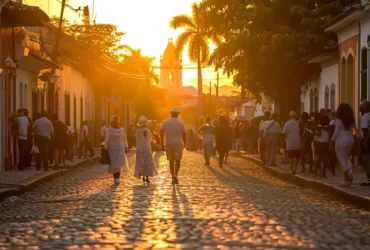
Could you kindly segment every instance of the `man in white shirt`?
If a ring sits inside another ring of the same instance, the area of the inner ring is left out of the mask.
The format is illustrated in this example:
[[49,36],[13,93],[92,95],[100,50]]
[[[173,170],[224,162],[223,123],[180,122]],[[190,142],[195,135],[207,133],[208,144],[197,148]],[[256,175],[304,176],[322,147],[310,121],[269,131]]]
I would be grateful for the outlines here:
[[367,181],[363,183],[359,184],[362,186],[370,186],[370,140],[369,136],[370,118],[370,102],[366,101],[363,101],[360,106],[361,117],[360,120],[361,145],[361,163],[363,167],[367,174]]
[[[177,108],[173,108],[170,113],[171,113],[171,118],[164,121],[160,129],[160,133],[162,148],[166,150],[167,159],[170,163],[170,169],[172,177],[172,184],[179,184],[178,178],[178,174],[180,167],[180,162],[182,158],[183,149],[185,148],[186,144],[186,132],[184,123],[178,119],[179,111]],[[166,148],[164,145],[164,136],[166,139]]]
[[290,120],[285,123],[282,133],[285,135],[286,139],[286,149],[288,153],[290,164],[291,174],[295,174],[297,170],[300,158],[300,141],[299,128],[299,124],[297,120],[296,119],[296,112],[292,111],[291,111],[289,115],[290,115]]
[[35,142],[35,146],[37,146],[39,150],[39,152],[36,156],[36,169],[39,170],[41,169],[41,162],[43,165],[44,171],[48,171],[48,159],[51,143],[51,138],[54,133],[54,128],[52,124],[47,118],[48,114],[46,111],[42,111],[41,116],[41,118],[40,118],[33,123],[34,138]]
[[28,127],[30,126],[28,118],[24,115],[23,109],[19,109],[18,112],[17,122],[18,126],[18,132],[17,139],[19,151],[19,153],[18,170],[23,171],[27,167],[28,153],[28,145],[27,141],[28,133]]

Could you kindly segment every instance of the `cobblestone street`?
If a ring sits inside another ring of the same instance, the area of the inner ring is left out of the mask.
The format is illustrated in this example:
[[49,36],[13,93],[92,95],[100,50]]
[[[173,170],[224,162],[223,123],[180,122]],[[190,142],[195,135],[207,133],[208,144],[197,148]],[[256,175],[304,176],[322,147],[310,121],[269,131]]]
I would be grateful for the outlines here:
[[158,153],[155,158],[158,165],[159,176],[151,179],[152,183],[144,186],[141,181],[133,178],[134,157],[130,156],[130,173],[123,176],[119,186],[112,185],[113,179],[106,171],[107,167],[98,164],[80,168],[42,184],[31,192],[25,193],[18,197],[9,197],[0,204],[0,249],[46,249],[123,249],[140,248],[227,249],[349,249],[370,249],[370,214],[340,202],[321,192],[288,184],[268,175],[256,164],[237,158],[230,158],[227,166],[223,169],[218,168],[216,159],[212,160],[210,169],[204,166],[202,154],[185,152],[179,177],[180,185],[175,187],[171,185],[169,170],[163,153]]

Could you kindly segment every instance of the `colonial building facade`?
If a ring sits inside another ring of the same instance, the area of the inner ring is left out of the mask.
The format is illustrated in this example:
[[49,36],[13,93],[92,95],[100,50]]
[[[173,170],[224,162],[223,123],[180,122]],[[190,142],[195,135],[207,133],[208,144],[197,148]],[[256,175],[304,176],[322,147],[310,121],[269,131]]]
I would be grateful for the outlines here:
[[[321,70],[319,76],[313,77],[311,81],[301,87],[301,110],[308,112],[317,112],[321,108],[335,110],[340,103],[347,103],[351,105],[357,115],[359,112],[359,105],[362,100],[370,100],[370,77],[368,73],[370,64],[369,59],[370,25],[370,3],[367,1],[353,1],[350,5],[346,7],[343,13],[331,20],[325,27],[326,32],[333,32],[337,34],[338,38],[338,43],[336,47],[326,48],[320,53],[310,58],[309,62],[320,64]],[[358,114],[355,118],[358,119]]]

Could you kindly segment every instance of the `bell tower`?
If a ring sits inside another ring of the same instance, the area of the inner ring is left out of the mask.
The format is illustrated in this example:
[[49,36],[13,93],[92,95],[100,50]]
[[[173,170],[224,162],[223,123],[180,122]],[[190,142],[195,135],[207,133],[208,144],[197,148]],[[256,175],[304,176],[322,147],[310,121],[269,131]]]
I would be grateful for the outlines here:
[[160,59],[160,87],[172,90],[182,88],[182,59],[176,53],[172,38],[168,38],[168,44],[165,50],[163,55]]

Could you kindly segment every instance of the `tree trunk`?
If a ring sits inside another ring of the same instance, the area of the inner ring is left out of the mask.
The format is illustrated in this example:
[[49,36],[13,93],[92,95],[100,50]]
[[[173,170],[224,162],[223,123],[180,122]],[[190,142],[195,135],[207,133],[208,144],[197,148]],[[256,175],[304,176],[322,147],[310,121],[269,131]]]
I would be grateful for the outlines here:
[[198,60],[197,64],[198,76],[198,99],[199,115],[204,115],[203,95],[202,87],[202,74],[201,61],[201,57],[200,48],[198,48]]

